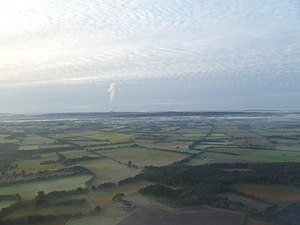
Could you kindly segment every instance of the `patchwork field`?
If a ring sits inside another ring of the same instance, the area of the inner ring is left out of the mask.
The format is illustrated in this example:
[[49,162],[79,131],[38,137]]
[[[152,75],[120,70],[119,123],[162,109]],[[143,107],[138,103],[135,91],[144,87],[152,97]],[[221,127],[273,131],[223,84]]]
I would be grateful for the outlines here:
[[128,163],[128,161],[132,161],[133,164],[140,166],[151,166],[149,165],[156,166],[160,166],[167,165],[172,163],[183,159],[189,156],[189,155],[181,153],[179,153],[164,151],[150,149],[136,148],[125,148],[125,149],[103,150],[99,151],[99,153],[108,157],[119,161],[124,163]]
[[[255,209],[261,212],[277,213],[282,212],[283,219],[294,218],[293,222],[300,220],[296,216],[299,210],[300,188],[290,186],[247,184],[253,181],[253,174],[240,178],[235,169],[227,169],[227,165],[219,171],[212,165],[201,167],[189,167],[184,165],[201,165],[205,164],[245,162],[249,163],[290,162],[300,162],[300,114],[284,112],[223,112],[179,113],[171,112],[155,114],[131,113],[115,113],[109,113],[42,115],[12,116],[11,120],[0,120],[0,210],[18,201],[18,196],[6,196],[18,193],[26,200],[22,208],[16,209],[4,217],[14,220],[22,217],[32,220],[28,225],[146,225],[158,224],[191,225],[195,224],[216,225],[270,225],[271,223],[258,221],[252,214],[244,215],[247,210]],[[242,183],[232,186],[239,191],[263,200],[259,200],[234,192],[229,192],[231,185],[210,181],[225,174]],[[143,179],[156,180],[160,185],[143,188],[154,183],[135,179],[125,185],[109,185],[97,186],[109,182],[117,183],[126,178],[130,178],[143,172]],[[74,190],[79,187],[83,188],[75,192],[46,196],[50,200],[40,204],[35,198],[39,190],[48,193],[54,191]],[[57,215],[70,212],[71,217],[39,218],[33,222],[35,215]],[[113,202],[112,197],[117,193],[123,193],[125,197],[123,202]],[[164,166],[184,160],[171,167],[142,169],[146,166]],[[297,170],[299,164],[274,164],[280,166],[290,165],[291,172]],[[101,211],[90,213],[97,206],[101,206]],[[273,170],[271,166],[268,180],[272,180]],[[0,224],[6,224],[0,211]],[[291,179],[296,184],[294,173],[290,173]],[[210,174],[206,180],[206,175],[197,178],[197,174]],[[234,207],[241,209],[245,213],[235,212]],[[236,164],[237,168],[243,170],[244,165]],[[132,203],[134,207],[126,208],[126,204]],[[216,204],[225,210],[215,209]],[[268,169],[269,164],[261,164]],[[280,207],[288,207],[280,212]],[[146,175],[152,169],[154,173]],[[15,224],[26,224],[14,221]],[[38,222],[39,219],[48,221]],[[224,189],[223,184],[229,189]],[[56,169],[69,168],[65,170]]]

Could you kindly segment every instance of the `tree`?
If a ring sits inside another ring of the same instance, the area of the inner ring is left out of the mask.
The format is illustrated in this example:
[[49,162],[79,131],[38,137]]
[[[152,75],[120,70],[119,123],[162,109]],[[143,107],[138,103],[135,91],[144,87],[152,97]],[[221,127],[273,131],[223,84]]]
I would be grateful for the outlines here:
[[123,193],[119,193],[115,194],[112,198],[113,202],[121,202],[125,196]]
[[97,213],[101,211],[101,207],[99,206],[95,206],[94,211],[95,212]]
[[47,204],[47,200],[45,195],[44,192],[45,191],[39,191],[37,196],[35,198],[36,204],[40,206],[41,205],[45,205]]
[[131,167],[132,165],[132,161],[128,161],[128,166]]

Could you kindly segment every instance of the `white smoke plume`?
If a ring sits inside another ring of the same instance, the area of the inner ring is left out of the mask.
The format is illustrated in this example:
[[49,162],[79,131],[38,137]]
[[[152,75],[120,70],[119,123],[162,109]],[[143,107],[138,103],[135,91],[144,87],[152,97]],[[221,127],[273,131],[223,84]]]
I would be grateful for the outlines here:
[[109,111],[112,111],[112,104],[116,94],[116,85],[115,83],[111,83],[108,89],[109,96],[110,100],[109,105]]

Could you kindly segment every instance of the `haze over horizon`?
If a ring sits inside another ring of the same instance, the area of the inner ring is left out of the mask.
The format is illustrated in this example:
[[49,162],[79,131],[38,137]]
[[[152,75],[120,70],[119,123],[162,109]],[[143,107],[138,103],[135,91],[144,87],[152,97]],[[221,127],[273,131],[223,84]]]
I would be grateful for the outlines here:
[[278,109],[299,109],[300,85],[300,2],[296,0],[281,1],[277,0],[162,0],[148,1],[70,0],[61,1],[55,0],[1,0],[0,5],[0,93],[1,113],[28,113],[108,111],[110,107],[108,89],[111,84],[115,84],[116,91],[111,108],[118,111],[161,111],[176,110],[180,111],[199,110]]

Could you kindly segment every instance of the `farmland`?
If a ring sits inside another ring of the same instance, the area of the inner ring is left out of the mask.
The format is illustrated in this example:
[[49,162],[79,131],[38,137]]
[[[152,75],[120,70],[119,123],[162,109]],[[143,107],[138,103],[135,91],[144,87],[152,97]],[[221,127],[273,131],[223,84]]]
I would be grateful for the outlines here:
[[[295,180],[290,184],[265,184],[257,177],[260,183],[247,182],[247,179],[228,185],[232,180],[227,180],[219,187],[208,185],[219,185],[228,174],[241,174],[233,179],[238,180],[245,176],[252,177],[248,173],[254,165],[266,165],[277,162],[278,166],[286,165],[292,169],[300,162],[300,117],[299,113],[265,112],[217,112],[196,113],[157,113],[150,114],[136,113],[91,114],[41,115],[12,117],[0,122],[0,224],[8,224],[9,220],[26,225],[83,225],[171,224],[222,224],[270,225],[275,221],[277,215],[286,218],[287,213],[291,213],[300,199],[300,192]],[[205,181],[195,188],[192,183],[197,179],[211,177],[217,171],[211,167],[224,166],[225,175],[218,178],[218,182]],[[209,171],[195,173],[190,182],[184,183],[191,173],[183,172],[204,167]],[[171,167],[169,179],[174,175],[177,179],[164,182],[163,172]],[[117,203],[111,198],[118,193],[122,193],[125,198]],[[155,168],[162,169],[148,177],[146,176]],[[35,222],[29,221],[36,218]]]
[[38,191],[42,190],[46,193],[50,192],[54,190],[58,191],[75,189],[79,187],[84,187],[85,185],[85,181],[89,180],[92,177],[89,175],[78,175],[80,176],[76,176],[54,179],[53,179],[42,181],[37,181],[28,183],[20,184],[13,184],[8,186],[4,186],[0,187],[0,193],[3,195],[8,195],[17,193],[26,199],[30,199],[36,196],[38,192]]
[[78,165],[82,166],[88,169],[96,175],[93,182],[97,185],[108,182],[117,182],[126,178],[136,176],[139,172],[137,169],[131,168],[126,165],[121,164],[105,158],[104,159],[92,160],[85,161],[77,164]]
[[132,163],[138,166],[161,166],[170,164],[174,162],[179,161],[189,156],[188,155],[179,153],[165,151],[161,151],[152,149],[132,148],[123,148],[125,149],[109,150],[105,150],[99,151],[99,153],[110,158],[120,161],[124,163],[128,163],[128,161],[132,161]]
[[277,185],[271,185],[251,184],[241,184],[234,186],[236,189],[249,195],[254,196],[257,198],[272,202],[279,204],[288,204],[300,201],[300,188],[295,187],[291,186]]

